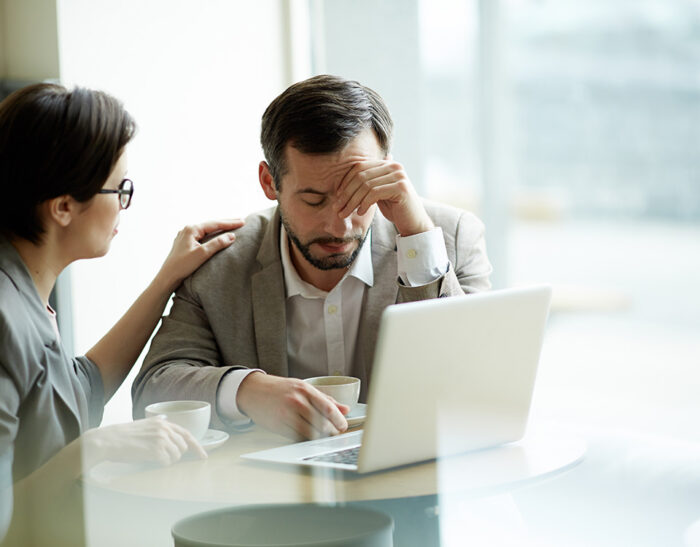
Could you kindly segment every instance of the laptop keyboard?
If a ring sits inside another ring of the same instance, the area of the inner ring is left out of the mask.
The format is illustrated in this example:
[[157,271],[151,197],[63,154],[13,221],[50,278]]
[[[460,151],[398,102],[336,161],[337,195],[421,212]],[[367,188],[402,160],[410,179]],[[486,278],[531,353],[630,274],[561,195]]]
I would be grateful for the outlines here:
[[311,461],[357,465],[358,456],[361,447],[359,446],[349,448],[336,451],[315,456],[304,458],[305,461]]

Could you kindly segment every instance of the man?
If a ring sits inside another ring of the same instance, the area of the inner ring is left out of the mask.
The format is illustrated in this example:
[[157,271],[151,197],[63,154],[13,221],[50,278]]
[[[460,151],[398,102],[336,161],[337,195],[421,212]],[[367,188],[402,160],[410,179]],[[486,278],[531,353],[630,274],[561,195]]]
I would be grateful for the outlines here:
[[253,422],[291,437],[313,438],[342,432],[348,427],[344,416],[349,410],[298,378],[336,374],[358,376],[362,381],[361,401],[366,397],[381,311],[395,303],[462,294],[488,289],[491,267],[486,256],[482,224],[474,215],[444,206],[425,203],[419,198],[401,165],[390,159],[392,121],[382,98],[361,84],[332,76],[318,76],[291,86],[271,103],[262,117],[261,141],[266,160],[259,164],[259,180],[266,197],[278,203],[275,208],[251,215],[236,233],[236,244],[217,255],[184,282],[176,294],[170,314],[164,318],[133,387],[134,417],[141,416],[146,405],[159,400],[192,399],[211,401],[215,425],[236,426]]

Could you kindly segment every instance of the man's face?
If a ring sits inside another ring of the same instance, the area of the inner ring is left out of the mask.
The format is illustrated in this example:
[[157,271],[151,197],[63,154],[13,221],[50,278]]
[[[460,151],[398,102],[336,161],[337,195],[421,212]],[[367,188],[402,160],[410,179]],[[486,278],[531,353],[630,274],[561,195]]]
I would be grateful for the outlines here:
[[288,145],[286,150],[287,172],[282,178],[281,190],[277,195],[281,217],[287,232],[294,245],[292,251],[296,263],[302,257],[309,264],[319,270],[343,269],[349,267],[355,259],[366,237],[377,206],[372,206],[364,215],[358,215],[356,211],[346,218],[340,218],[333,206],[336,200],[336,190],[345,175],[356,162],[384,157],[373,131],[368,129],[362,132],[340,152],[322,155],[304,154]]

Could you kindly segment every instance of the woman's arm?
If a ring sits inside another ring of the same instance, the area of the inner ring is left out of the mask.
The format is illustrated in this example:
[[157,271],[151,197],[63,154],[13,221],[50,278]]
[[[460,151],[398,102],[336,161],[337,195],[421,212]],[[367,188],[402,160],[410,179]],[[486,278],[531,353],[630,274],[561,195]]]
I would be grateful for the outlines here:
[[[82,529],[83,507],[84,500],[75,480],[102,461],[129,462],[144,462],[169,465],[179,460],[188,450],[200,458],[207,459],[207,453],[187,430],[160,417],[155,417],[129,423],[113,425],[89,430],[63,448],[38,469],[12,485],[0,485],[2,489],[10,489],[0,493],[7,503],[13,502],[8,509],[12,511],[12,524],[5,539],[8,545],[36,544],[67,545],[81,544],[80,538],[74,535],[76,528]],[[4,545],[2,536],[4,531],[0,525],[0,542]]]
[[61,449],[43,465],[26,477],[16,482],[14,486],[16,495],[29,487],[32,483],[41,485],[50,500],[49,493],[61,491],[69,486],[76,479],[96,465],[105,461],[155,463],[166,466],[179,461],[184,453],[189,450],[202,459],[208,458],[206,452],[187,429],[166,420],[162,415],[132,422],[90,429]]
[[178,233],[170,253],[155,278],[121,318],[100,341],[87,352],[86,356],[99,367],[103,379],[106,402],[111,397],[121,384],[133,366],[161,317],[167,303],[172,293],[183,280],[217,252],[229,246],[235,240],[235,234],[225,233],[217,236],[204,243],[199,242],[209,234],[226,230],[235,230],[244,224],[242,220],[209,222],[187,227]]

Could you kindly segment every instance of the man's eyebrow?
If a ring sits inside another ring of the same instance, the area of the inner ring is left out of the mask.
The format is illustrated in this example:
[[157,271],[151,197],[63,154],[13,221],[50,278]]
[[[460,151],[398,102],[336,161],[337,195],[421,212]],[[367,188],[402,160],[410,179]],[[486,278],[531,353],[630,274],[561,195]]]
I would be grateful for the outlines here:
[[324,196],[326,195],[326,192],[322,192],[313,188],[305,188],[298,190],[296,193],[298,194],[307,193],[319,195]]

